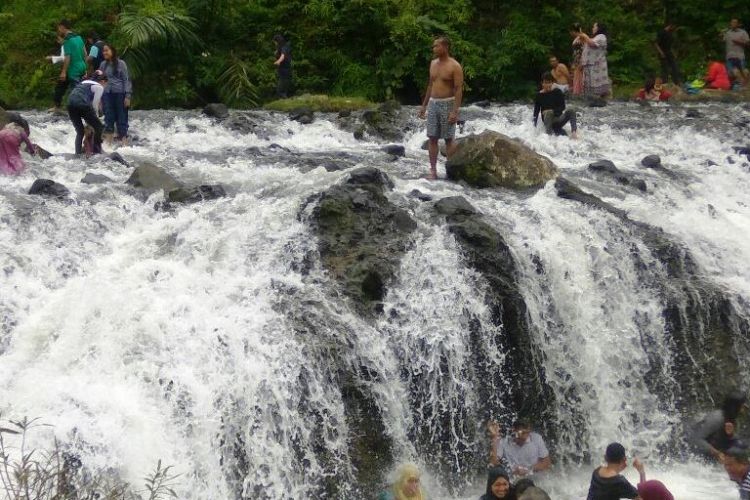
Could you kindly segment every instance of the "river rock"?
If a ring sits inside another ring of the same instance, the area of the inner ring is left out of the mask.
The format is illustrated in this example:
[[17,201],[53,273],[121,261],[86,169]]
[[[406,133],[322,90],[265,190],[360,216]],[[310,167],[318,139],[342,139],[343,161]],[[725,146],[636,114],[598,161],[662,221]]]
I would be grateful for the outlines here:
[[474,106],[476,106],[482,108],[488,108],[491,106],[491,102],[488,100],[481,100],[473,103],[471,104]]
[[555,188],[559,197],[566,199],[577,201],[586,205],[609,212],[619,217],[625,217],[626,213],[622,210],[618,209],[602,200],[596,196],[585,192],[564,177],[558,177],[555,182]]
[[312,109],[308,107],[302,107],[293,110],[289,112],[289,118],[302,124],[310,124],[314,122],[314,113]]
[[180,188],[170,191],[168,195],[168,200],[171,202],[192,204],[193,203],[217,199],[226,196],[226,192],[223,186],[219,185],[201,185],[190,188]]
[[222,103],[210,103],[203,108],[203,113],[208,116],[222,120],[229,116],[229,111],[226,105]]
[[92,173],[86,173],[84,177],[81,179],[81,183],[88,184],[101,184],[114,182],[112,179],[104,175]]
[[618,169],[612,161],[604,159],[606,160],[599,160],[590,164],[587,166],[588,170],[593,172],[610,175],[617,183],[624,185],[633,187],[641,191],[646,192],[647,190],[647,186],[644,180],[640,179],[629,173],[623,172]]
[[32,185],[28,193],[31,195],[38,195],[48,197],[52,197],[60,199],[68,197],[71,192],[65,186],[52,180],[46,179],[36,179]]
[[117,152],[112,152],[107,158],[122,165],[130,168],[130,164]]
[[387,145],[382,148],[387,154],[399,157],[403,157],[406,154],[404,145],[390,144],[392,145]]
[[45,160],[53,156],[53,154],[47,151],[43,148],[40,146],[36,144],[34,144],[34,154],[38,157],[44,160]]
[[619,170],[612,161],[604,159],[603,160],[599,160],[589,164],[587,167],[590,171],[599,172],[604,172],[613,174],[619,172]]
[[696,109],[688,109],[686,113],[686,118],[702,118],[702,114]]
[[426,202],[432,201],[433,197],[430,195],[422,192],[417,189],[413,189],[409,194],[409,196],[410,196],[419,200],[419,201]]
[[493,187],[502,187],[514,189],[524,189],[544,186],[546,182],[556,177],[558,172],[556,166],[547,158],[538,154],[518,140],[493,131],[485,131],[478,135],[470,135],[458,144],[456,153],[446,162],[446,169],[449,179],[466,181],[469,185],[482,188]]
[[353,171],[343,183],[333,186],[319,196],[312,210],[311,222],[318,239],[318,249],[323,265],[340,285],[360,314],[371,315],[379,312],[379,303],[385,295],[387,286],[397,271],[401,257],[411,243],[411,234],[416,228],[416,224],[406,211],[396,206],[387,197],[385,193],[393,189],[393,183],[385,173],[373,167],[363,167]]
[[661,159],[659,155],[648,155],[641,160],[642,165],[647,168],[656,168],[661,167]]
[[135,187],[140,188],[148,192],[154,192],[162,189],[166,194],[184,186],[170,174],[160,167],[150,162],[142,162],[136,167],[126,183]]
[[408,129],[406,117],[404,115],[400,104],[395,101],[387,101],[379,106],[375,109],[365,110],[361,115],[363,131],[362,136],[366,133],[389,141],[399,141],[403,139],[404,133]]

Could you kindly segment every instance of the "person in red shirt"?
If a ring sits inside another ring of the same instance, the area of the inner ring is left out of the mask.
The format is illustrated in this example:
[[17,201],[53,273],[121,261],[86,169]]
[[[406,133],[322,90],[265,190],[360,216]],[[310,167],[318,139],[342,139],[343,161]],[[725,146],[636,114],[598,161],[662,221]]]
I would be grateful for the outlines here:
[[731,85],[728,73],[725,65],[721,62],[714,60],[710,60],[708,66],[708,71],[706,76],[704,79],[706,83],[706,87],[710,89],[731,90]]
[[640,89],[636,97],[637,100],[660,101],[667,101],[673,96],[669,91],[663,88],[662,78],[650,78],[644,83],[644,88]]

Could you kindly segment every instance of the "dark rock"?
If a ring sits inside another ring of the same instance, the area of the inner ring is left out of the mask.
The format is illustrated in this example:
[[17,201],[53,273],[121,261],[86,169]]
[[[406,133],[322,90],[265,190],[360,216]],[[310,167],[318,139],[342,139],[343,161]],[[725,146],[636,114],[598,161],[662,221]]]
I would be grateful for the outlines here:
[[622,210],[618,209],[602,200],[594,195],[585,192],[563,177],[558,177],[555,183],[555,188],[559,197],[566,199],[577,201],[589,206],[606,211],[618,217],[625,217],[626,213]]
[[351,116],[352,114],[351,110],[341,110],[340,112],[339,110],[338,117],[341,118],[347,118]]
[[524,189],[544,186],[546,182],[556,177],[557,169],[551,160],[538,154],[519,141],[493,131],[485,131],[478,135],[470,135],[458,144],[456,151],[446,164],[446,169],[449,179],[466,181],[469,185],[482,188],[489,187],[504,187],[514,189]]
[[362,124],[367,134],[390,141],[398,141],[402,140],[406,129],[403,125],[404,120],[400,104],[393,102],[387,102],[382,104],[376,109],[366,110],[361,114]]
[[401,104],[395,100],[389,100],[382,103],[378,106],[378,111],[391,114],[395,113],[401,110],[402,108]]
[[130,167],[130,164],[117,152],[113,152],[107,157],[111,160],[121,164],[122,165],[126,167]]
[[416,229],[416,225],[407,212],[391,203],[385,195],[394,185],[388,176],[377,168],[366,167],[357,169],[342,183],[331,188],[320,195],[312,211],[312,223],[318,238],[318,248],[323,265],[340,284],[355,308],[362,314],[369,316],[377,314],[377,303],[383,299],[388,285],[395,275],[402,256],[411,242],[411,233]]
[[718,166],[718,164],[712,160],[708,160],[706,163],[707,166]]
[[86,175],[81,179],[81,183],[88,184],[101,184],[114,182],[112,179],[104,175],[91,173],[86,173]]
[[[492,363],[488,362],[496,349],[509,354],[508,368],[512,374],[511,383],[506,388],[504,406],[511,407],[523,418],[533,417],[539,422],[552,422],[554,394],[547,384],[544,369],[540,362],[542,354],[533,342],[528,322],[527,307],[520,289],[518,271],[513,252],[501,234],[484,220],[484,216],[462,197],[448,197],[437,201],[434,206],[437,213],[445,218],[449,230],[455,237],[467,265],[481,274],[488,284],[485,295],[493,323],[500,327],[489,351],[478,344],[472,350],[479,373],[475,375],[483,384],[477,397],[479,401],[492,401],[493,387],[501,387],[507,379],[507,372],[491,369]],[[544,431],[548,439],[553,431],[550,426]]]
[[482,100],[472,103],[473,106],[476,106],[482,108],[487,108],[491,106],[491,102],[488,100]]
[[433,197],[431,195],[424,193],[416,189],[413,189],[409,194],[410,196],[415,198],[421,201],[426,202],[432,201]]
[[245,113],[238,113],[234,114],[223,122],[223,126],[238,133],[247,134],[257,134],[262,131],[262,125],[252,117]]
[[590,164],[586,167],[591,171],[598,172],[605,172],[609,173],[614,174],[619,172],[619,170],[612,161],[604,159],[605,160],[599,160]]
[[287,153],[292,152],[287,148],[282,146],[276,143],[273,143],[268,146],[268,149],[278,151],[282,151]]
[[308,107],[302,107],[293,110],[289,112],[289,118],[302,124],[310,124],[314,122],[314,113],[312,109]]
[[688,118],[702,118],[702,114],[696,109],[688,109],[685,115],[687,119]]
[[597,108],[606,107],[607,103],[606,99],[602,98],[592,98],[587,101],[587,103],[588,107]]
[[641,160],[641,164],[645,167],[650,168],[656,168],[661,166],[661,159],[659,155],[648,155]]
[[353,137],[357,140],[363,140],[365,135],[366,128],[363,126],[359,126],[353,133]]
[[154,192],[162,189],[166,193],[179,188],[183,187],[181,183],[159,166],[149,162],[142,162],[136,167],[126,183],[135,187],[140,188],[148,192]]
[[47,151],[43,148],[40,146],[36,144],[34,144],[34,154],[38,157],[44,160],[45,160],[53,156],[53,154]]
[[168,200],[171,202],[188,204],[217,199],[226,196],[226,192],[223,186],[219,185],[201,185],[196,187],[186,188],[180,188],[170,191],[168,195]]
[[402,145],[391,144],[393,145],[387,145],[382,148],[386,153],[394,156],[401,157],[405,156],[405,147]]
[[28,193],[31,195],[38,195],[48,197],[52,197],[60,199],[68,197],[71,192],[65,186],[49,179],[36,179],[32,185]]
[[226,105],[221,103],[211,103],[204,107],[203,112],[205,115],[222,120],[229,116],[229,111]]
[[732,148],[735,152],[738,155],[742,155],[747,156],[749,160],[750,158],[750,146],[736,146]]

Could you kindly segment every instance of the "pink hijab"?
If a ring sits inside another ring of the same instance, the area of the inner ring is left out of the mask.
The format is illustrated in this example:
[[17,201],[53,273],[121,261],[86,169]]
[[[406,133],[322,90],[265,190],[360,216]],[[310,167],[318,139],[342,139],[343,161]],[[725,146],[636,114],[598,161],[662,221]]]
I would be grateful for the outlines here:
[[638,492],[642,500],[674,500],[673,496],[662,482],[656,480],[644,481],[638,485]]

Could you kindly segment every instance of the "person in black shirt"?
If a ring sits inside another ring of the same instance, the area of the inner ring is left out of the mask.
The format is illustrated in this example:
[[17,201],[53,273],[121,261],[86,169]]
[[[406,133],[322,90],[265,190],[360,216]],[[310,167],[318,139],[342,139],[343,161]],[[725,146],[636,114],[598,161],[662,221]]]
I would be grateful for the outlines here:
[[658,32],[655,45],[659,56],[661,67],[661,75],[662,81],[666,83],[671,72],[673,84],[682,85],[680,73],[672,48],[673,42],[673,33],[677,27],[673,24],[668,22],[663,29]]
[[539,114],[542,113],[542,119],[545,129],[548,134],[565,135],[563,128],[569,121],[571,126],[571,137],[577,140],[577,129],[576,114],[577,110],[573,108],[566,108],[565,98],[563,92],[558,88],[553,88],[555,82],[554,78],[550,72],[545,72],[542,81],[542,88],[536,96],[533,117],[534,126],[537,126]]
[[286,98],[290,96],[292,87],[292,66],[291,45],[281,33],[274,36],[274,41],[276,45],[276,59],[273,65],[277,66],[278,81],[277,86],[277,94],[279,98]]
[[[595,469],[592,476],[587,500],[614,500],[639,498],[638,490],[620,473],[628,466],[624,447],[619,443],[608,444],[605,454],[606,465]],[[637,458],[633,463],[633,467],[638,470],[641,484],[646,481],[645,468]]]

